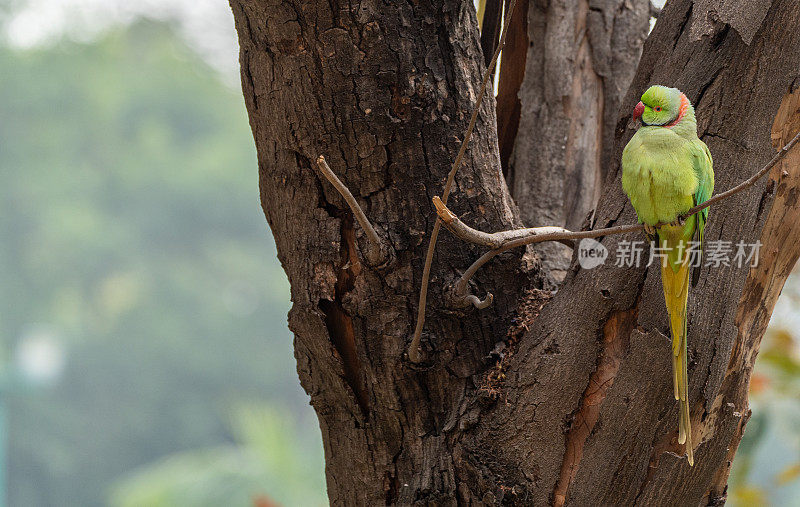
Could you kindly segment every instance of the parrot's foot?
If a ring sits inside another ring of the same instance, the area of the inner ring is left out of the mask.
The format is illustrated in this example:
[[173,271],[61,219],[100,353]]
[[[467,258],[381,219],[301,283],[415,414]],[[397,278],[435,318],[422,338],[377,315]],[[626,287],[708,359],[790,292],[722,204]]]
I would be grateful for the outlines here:
[[679,216],[676,220],[672,221],[669,225],[673,227],[683,227],[686,221],[686,219],[681,216]]
[[647,224],[643,224],[644,226],[645,233],[646,233],[648,237],[652,237],[656,235],[656,230],[654,226]]

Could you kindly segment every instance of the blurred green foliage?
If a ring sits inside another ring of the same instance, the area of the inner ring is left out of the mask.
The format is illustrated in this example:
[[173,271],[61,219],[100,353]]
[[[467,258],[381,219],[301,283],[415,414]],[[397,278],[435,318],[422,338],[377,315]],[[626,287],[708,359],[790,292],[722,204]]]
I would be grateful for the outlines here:
[[[325,497],[319,428],[297,381],[287,323],[288,286],[259,204],[256,158],[240,91],[223,85],[218,76],[181,43],[167,24],[141,21],[88,45],[63,41],[50,48],[23,51],[0,47],[0,341],[8,352],[26,335],[44,328],[64,342],[68,352],[67,368],[59,384],[52,390],[10,397],[10,502],[18,506],[105,505],[113,481],[137,468],[176,452],[159,469],[187,469],[193,462],[199,472],[230,477],[241,472],[243,481],[255,477],[252,462],[261,465],[263,493],[287,503]],[[290,476],[298,466],[277,467],[275,459],[254,459],[254,451],[303,464],[306,492],[292,497]],[[254,420],[236,411],[242,404],[276,407],[265,412],[265,435],[241,430]],[[296,433],[276,421],[298,421]],[[238,450],[243,442],[256,448],[243,453]],[[235,411],[239,426],[228,424]],[[213,446],[215,451],[186,452]]]
[[762,343],[750,384],[750,402],[752,414],[734,461],[729,482],[729,504],[738,507],[771,505],[800,507],[800,349],[797,335],[800,303],[800,273],[796,269],[788,280],[777,304],[769,327]]
[[[297,429],[283,411],[265,406],[243,406],[236,411],[233,422],[238,444],[182,452],[168,457],[121,480],[111,496],[111,505],[116,507],[229,506],[253,506],[255,500],[267,500],[288,505],[314,506],[327,504],[322,488],[308,486],[319,485],[319,448],[309,448],[296,433]],[[266,491],[274,492],[266,497]]]

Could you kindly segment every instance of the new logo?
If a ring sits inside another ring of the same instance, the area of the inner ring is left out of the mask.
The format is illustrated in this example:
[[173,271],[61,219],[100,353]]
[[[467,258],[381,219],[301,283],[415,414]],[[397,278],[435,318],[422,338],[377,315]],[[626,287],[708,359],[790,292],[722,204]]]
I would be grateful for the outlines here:
[[589,238],[583,238],[578,245],[578,262],[583,269],[591,269],[603,264],[608,256],[608,249],[596,240]]

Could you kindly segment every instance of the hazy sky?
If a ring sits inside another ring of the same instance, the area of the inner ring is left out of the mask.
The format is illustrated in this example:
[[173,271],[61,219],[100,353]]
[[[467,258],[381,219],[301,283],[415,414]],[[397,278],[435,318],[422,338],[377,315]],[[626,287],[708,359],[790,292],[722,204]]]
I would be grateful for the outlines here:
[[[227,1],[222,0],[23,0],[18,2],[20,7],[10,20],[5,36],[10,45],[21,47],[31,47],[49,43],[65,35],[76,40],[89,41],[111,28],[128,23],[138,17],[148,17],[156,19],[170,19],[176,21],[187,43],[210,64],[222,72],[231,83],[238,82],[238,50],[232,15]],[[666,0],[653,0],[654,4],[662,6]]]
[[232,15],[228,3],[224,0],[27,0],[20,3],[20,7],[8,23],[5,36],[9,44],[20,47],[31,47],[49,43],[64,35],[77,40],[91,40],[110,28],[128,23],[138,17],[175,20],[189,45],[205,58],[209,63],[229,76],[237,76],[237,45]]

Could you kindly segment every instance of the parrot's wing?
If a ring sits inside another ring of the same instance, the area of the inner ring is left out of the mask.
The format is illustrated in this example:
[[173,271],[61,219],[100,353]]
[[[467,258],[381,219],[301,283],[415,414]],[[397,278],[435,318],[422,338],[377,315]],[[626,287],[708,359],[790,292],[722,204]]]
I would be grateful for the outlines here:
[[640,165],[644,156],[643,146],[641,141],[642,135],[634,135],[632,139],[627,143],[623,151],[621,160],[622,166],[622,186],[625,193],[629,198],[634,209],[637,214],[638,223],[643,223],[642,216],[643,196],[647,193],[638,175]]
[[[700,139],[690,142],[690,148],[693,158],[693,165],[698,182],[697,189],[693,197],[695,205],[701,204],[709,199],[713,193],[714,183],[713,160],[707,145]],[[704,243],[704,231],[709,212],[709,208],[705,208],[696,215],[696,229],[697,239],[700,244],[701,253]],[[692,286],[696,285],[700,269],[695,269],[692,278]]]

